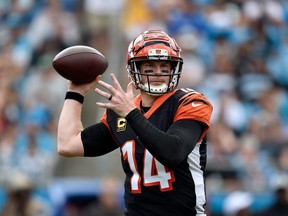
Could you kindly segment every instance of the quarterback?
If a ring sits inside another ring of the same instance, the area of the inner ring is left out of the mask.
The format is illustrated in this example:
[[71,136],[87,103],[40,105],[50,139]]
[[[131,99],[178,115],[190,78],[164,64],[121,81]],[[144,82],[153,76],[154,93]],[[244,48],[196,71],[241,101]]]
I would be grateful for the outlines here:
[[[102,81],[100,76],[90,83],[82,84],[68,83],[68,90],[58,124],[58,154],[69,157],[73,156],[94,157],[106,154],[116,149],[121,152],[122,167],[125,174],[125,205],[124,216],[205,216],[206,193],[205,189],[206,141],[206,134],[210,124],[210,120],[213,108],[210,102],[203,94],[191,89],[177,89],[183,66],[183,60],[181,56],[181,50],[174,39],[161,30],[148,30],[139,35],[129,44],[127,59],[127,69],[131,82],[127,85],[127,89],[123,90],[115,75],[111,73],[111,84]],[[100,121],[84,129],[81,120],[82,103],[85,95],[96,86],[96,93],[107,99],[107,102],[96,102],[96,105],[106,109]],[[134,87],[139,91],[139,95],[133,95]],[[97,86],[101,86],[101,90]]]

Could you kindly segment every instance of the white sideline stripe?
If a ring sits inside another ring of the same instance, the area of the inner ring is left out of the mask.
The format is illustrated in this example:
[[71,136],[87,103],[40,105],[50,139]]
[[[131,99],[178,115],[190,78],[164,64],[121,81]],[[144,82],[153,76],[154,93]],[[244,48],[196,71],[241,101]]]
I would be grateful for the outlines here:
[[195,147],[191,153],[189,154],[188,159],[189,169],[192,176],[194,180],[195,185],[196,201],[196,207],[197,215],[205,215],[205,211],[203,205],[204,205],[206,201],[205,197],[204,182],[203,171],[201,170],[200,161],[200,150],[199,152],[200,147],[200,143],[197,143]]

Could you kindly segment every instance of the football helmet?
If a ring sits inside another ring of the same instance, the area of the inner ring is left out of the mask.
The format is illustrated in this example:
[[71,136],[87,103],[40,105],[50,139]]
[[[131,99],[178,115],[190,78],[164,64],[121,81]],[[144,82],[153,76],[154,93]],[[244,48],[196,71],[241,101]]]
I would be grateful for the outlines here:
[[[139,35],[132,41],[128,47],[127,64],[127,69],[129,77],[133,81],[136,88],[146,92],[151,95],[160,95],[165,93],[170,92],[176,88],[182,71],[183,64],[183,60],[180,55],[181,50],[176,41],[163,31],[159,30],[150,30],[144,32]],[[161,76],[170,76],[169,83],[160,85],[151,85],[149,81],[149,76],[160,76],[156,74],[146,74],[142,73],[139,69],[139,64],[144,61],[150,61],[170,61],[172,70],[170,74],[161,74]],[[147,76],[148,83],[141,83],[142,76]]]

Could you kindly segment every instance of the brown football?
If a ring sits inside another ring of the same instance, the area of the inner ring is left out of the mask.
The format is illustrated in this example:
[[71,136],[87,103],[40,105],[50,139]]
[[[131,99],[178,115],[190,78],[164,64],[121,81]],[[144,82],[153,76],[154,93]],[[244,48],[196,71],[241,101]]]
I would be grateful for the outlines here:
[[79,45],[75,45],[77,46],[72,46],[65,49],[58,53],[54,58],[52,64],[57,73],[66,79],[70,80],[76,83],[87,83],[92,81],[99,75],[103,74],[106,70],[108,66],[108,62],[105,56],[100,52],[94,48],[87,46]]

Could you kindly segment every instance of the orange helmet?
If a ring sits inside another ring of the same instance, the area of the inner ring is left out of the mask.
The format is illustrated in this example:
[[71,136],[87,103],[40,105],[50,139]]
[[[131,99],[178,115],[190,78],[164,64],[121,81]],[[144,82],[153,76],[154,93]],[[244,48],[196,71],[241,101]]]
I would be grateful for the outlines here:
[[[135,86],[141,90],[153,95],[158,95],[163,94],[169,92],[173,90],[177,87],[180,76],[182,71],[183,61],[180,55],[181,50],[176,41],[163,31],[159,30],[149,30],[151,31],[146,31],[137,36],[130,44],[128,48],[127,65],[127,69],[129,76],[134,83]],[[149,76],[157,76],[156,74],[142,74],[139,69],[139,63],[145,61],[150,61],[170,61],[172,70],[170,74],[164,75],[162,76],[170,76],[169,83],[157,86],[150,85],[149,80]],[[142,75],[148,76],[148,83],[144,84],[141,81]]]

